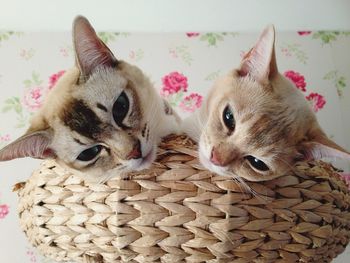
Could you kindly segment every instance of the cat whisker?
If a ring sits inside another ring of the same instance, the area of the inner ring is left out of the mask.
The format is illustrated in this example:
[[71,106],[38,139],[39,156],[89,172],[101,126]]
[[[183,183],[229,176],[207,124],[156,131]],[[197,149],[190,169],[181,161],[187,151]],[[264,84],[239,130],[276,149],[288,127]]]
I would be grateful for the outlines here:
[[197,127],[200,128],[204,127],[204,123],[201,117],[201,114],[197,113],[195,113],[194,116],[196,118],[194,118],[196,122],[198,125]]
[[154,101],[152,101],[150,106],[149,109],[149,114],[148,119],[149,117],[149,122],[150,124],[154,124],[154,121],[156,114],[154,114],[157,110],[157,108]]
[[[151,131],[157,129],[160,124],[159,121],[155,120],[155,117],[159,115],[157,114],[158,108],[155,101],[152,101],[149,109],[149,113],[148,120],[149,118],[148,125],[148,129]],[[151,139],[152,134],[151,132],[150,136]]]
[[249,184],[245,182],[244,179],[238,176],[233,173],[230,172],[226,174],[230,176],[231,176],[234,181],[238,183],[237,184],[240,189],[242,193],[247,193],[245,192],[251,193],[253,197],[258,198],[256,199],[261,200],[264,202],[266,201],[265,196],[257,192],[248,185]]
[[221,235],[225,236],[226,238],[226,240],[221,240],[224,241],[228,241],[233,245],[235,246],[235,244],[236,246],[235,241],[238,242],[242,239],[236,240],[232,240],[232,238],[230,238],[230,236],[226,233],[229,233],[225,230],[223,230],[217,227],[212,227],[213,230]]
[[100,182],[100,184],[104,184],[108,181],[114,177],[116,176],[112,174],[107,176]]
[[[201,140],[200,139],[201,132],[198,132],[204,129],[205,125],[205,124],[202,118],[201,119],[201,114],[195,114],[195,120],[194,118],[195,124],[196,125],[191,126],[191,128],[193,132],[191,132],[192,136],[197,141]],[[197,129],[198,131],[194,130]]]
[[251,190],[250,187],[241,179],[243,178],[241,178],[232,172],[228,172],[225,174],[232,177],[232,178],[236,183],[242,193],[244,193],[248,191],[248,192],[252,192],[252,188]]
[[282,162],[287,165],[287,166],[292,172],[297,174],[298,172],[296,168],[295,170],[295,166],[292,165],[282,158],[277,156],[274,157],[274,159],[279,161]]
[[96,184],[103,184],[115,176],[117,176],[116,173],[122,171],[126,166],[124,165],[122,165],[118,167],[113,169],[113,171],[112,169],[113,173],[106,175],[108,176],[103,176],[99,182]]
[[242,178],[239,178],[239,181],[243,182],[242,183],[246,188],[248,190],[252,193],[253,197],[254,197],[258,200],[265,202],[266,202],[266,198],[265,197],[267,196],[261,195],[261,194],[257,192],[252,188],[245,182],[244,181]]
[[103,177],[103,181],[102,179],[98,184],[104,184],[111,179],[114,175],[109,175],[104,178]]

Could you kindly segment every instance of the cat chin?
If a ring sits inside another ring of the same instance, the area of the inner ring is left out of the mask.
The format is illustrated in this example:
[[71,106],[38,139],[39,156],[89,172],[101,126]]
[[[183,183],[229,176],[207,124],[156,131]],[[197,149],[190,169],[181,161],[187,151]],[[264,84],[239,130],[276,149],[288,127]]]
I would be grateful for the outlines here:
[[199,158],[202,165],[206,168],[212,172],[213,172],[219,175],[223,176],[227,175],[227,168],[225,167],[221,167],[213,164],[205,155],[201,149],[200,147],[199,152]]

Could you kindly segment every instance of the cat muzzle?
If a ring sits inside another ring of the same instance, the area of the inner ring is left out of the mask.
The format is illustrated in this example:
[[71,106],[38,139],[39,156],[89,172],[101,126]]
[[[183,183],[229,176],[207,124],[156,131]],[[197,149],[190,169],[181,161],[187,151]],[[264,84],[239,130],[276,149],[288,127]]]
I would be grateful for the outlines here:
[[141,145],[140,141],[138,139],[136,143],[136,144],[130,153],[128,154],[126,159],[129,160],[134,159],[138,159],[142,158]]

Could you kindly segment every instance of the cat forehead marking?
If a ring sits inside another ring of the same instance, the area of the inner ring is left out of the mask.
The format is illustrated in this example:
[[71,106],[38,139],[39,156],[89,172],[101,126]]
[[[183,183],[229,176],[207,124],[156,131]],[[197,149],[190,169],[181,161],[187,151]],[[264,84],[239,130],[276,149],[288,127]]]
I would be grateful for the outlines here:
[[251,126],[249,132],[250,136],[249,144],[254,145],[257,147],[266,147],[274,144],[275,143],[280,142],[284,140],[288,140],[288,134],[291,130],[291,120],[285,115],[283,113],[275,112],[276,116],[271,116],[275,113],[270,113],[264,114],[254,121]]
[[82,100],[74,99],[65,105],[65,106],[61,113],[60,117],[64,124],[72,130],[77,132],[82,135],[88,138],[95,139],[103,132],[102,122],[93,110]]

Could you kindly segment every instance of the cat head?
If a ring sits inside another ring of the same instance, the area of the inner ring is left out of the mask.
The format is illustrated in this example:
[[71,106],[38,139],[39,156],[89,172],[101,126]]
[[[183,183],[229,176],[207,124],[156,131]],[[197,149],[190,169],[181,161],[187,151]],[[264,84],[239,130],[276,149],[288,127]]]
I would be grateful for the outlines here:
[[299,90],[294,87],[292,83],[279,73],[277,67],[274,48],[275,34],[273,26],[269,26],[264,30],[255,46],[244,56],[239,67],[217,81],[212,89],[204,106],[202,115],[207,116],[199,142],[199,153],[201,161],[207,168],[222,175],[237,175],[251,181],[259,181],[268,180],[279,176],[291,169],[297,161],[308,159],[318,159],[324,157],[338,157],[350,159],[350,154],[327,137],[320,127],[311,108]]
[[155,158],[160,129],[159,124],[162,120],[164,114],[164,104],[149,80],[140,69],[116,58],[109,49],[98,37],[96,33],[86,18],[78,16],[73,23],[73,41],[76,58],[76,67],[66,72],[61,78],[48,96],[42,108],[33,118],[27,132],[21,137],[0,151],[0,160],[4,161],[22,157],[45,158],[56,158],[61,163],[73,169],[83,172],[86,177],[99,180],[111,172],[120,171],[140,170],[148,166]]

